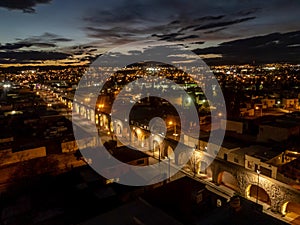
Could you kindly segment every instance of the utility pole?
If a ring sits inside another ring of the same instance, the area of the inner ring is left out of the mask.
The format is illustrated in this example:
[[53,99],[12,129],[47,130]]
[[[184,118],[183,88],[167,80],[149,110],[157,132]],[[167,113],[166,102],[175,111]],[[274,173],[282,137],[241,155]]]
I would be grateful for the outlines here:
[[257,189],[257,191],[256,195],[257,193],[256,198],[256,204],[258,204],[258,200],[259,188],[259,176],[261,171],[259,170],[256,171],[258,175]]

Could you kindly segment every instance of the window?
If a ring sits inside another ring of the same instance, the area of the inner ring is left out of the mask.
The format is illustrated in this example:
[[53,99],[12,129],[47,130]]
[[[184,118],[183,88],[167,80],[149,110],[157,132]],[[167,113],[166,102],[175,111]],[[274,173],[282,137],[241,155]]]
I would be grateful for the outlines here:
[[260,167],[261,173],[262,174],[267,176],[270,177],[272,176],[272,170],[262,167]]
[[253,167],[253,163],[249,161],[248,162],[247,168],[248,167],[250,169],[254,168]]
[[225,152],[224,156],[224,160],[227,161],[227,154]]
[[234,161],[235,163],[239,163],[239,160],[238,159],[234,157]]
[[137,160],[136,164],[138,165],[143,164],[144,164],[144,159],[140,159],[142,160]]

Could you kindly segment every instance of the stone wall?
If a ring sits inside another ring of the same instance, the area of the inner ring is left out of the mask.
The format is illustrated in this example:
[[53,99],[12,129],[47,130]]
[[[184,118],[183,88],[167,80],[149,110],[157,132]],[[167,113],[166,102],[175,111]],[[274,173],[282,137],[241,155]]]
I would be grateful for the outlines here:
[[[271,206],[270,206],[273,211],[281,212],[282,205],[287,202],[292,202],[300,204],[300,191],[293,188],[288,185],[266,176],[259,174],[259,186],[265,190],[269,196],[271,201]],[[240,166],[235,165],[228,162],[223,162],[220,160],[215,160],[211,166],[213,173],[213,182],[217,183],[218,174],[224,171],[231,173],[237,180],[239,187],[241,191],[240,195],[247,198],[247,188],[252,185],[258,185],[258,174],[252,171],[246,169]]]

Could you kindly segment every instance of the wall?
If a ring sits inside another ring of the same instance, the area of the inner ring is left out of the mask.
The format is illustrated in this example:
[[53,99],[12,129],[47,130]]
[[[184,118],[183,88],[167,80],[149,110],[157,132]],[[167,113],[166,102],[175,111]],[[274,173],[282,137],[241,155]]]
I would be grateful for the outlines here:
[[243,132],[243,122],[237,121],[225,120],[221,120],[221,128],[224,129],[226,128],[227,131],[233,131],[237,133],[242,134]]
[[286,140],[289,136],[289,132],[287,128],[283,128],[266,125],[260,125],[259,127],[259,131],[257,139],[259,140],[257,141],[262,141],[266,142],[270,140],[274,140],[279,142],[282,141]]
[[10,149],[4,150],[0,152],[0,165],[6,165],[10,164],[24,161],[32,159],[46,156],[46,147],[40,147],[38,148],[30,149],[18,152],[12,152],[12,150]]
[[244,167],[245,163],[245,155],[243,154],[238,154],[234,152],[239,151],[239,149],[235,150],[232,150],[228,155],[228,161],[230,162]]
[[[276,179],[277,175],[277,167],[270,164],[269,163],[261,162],[261,160],[255,157],[247,155],[245,155],[245,168],[246,168],[255,172],[256,172],[255,169],[256,169],[255,164],[257,165],[257,169],[262,171],[263,174],[265,170],[270,170],[270,175],[264,174],[272,178]],[[249,167],[249,164],[253,165],[251,166],[253,167]]]
[[[273,211],[281,212],[281,209],[284,203],[288,201],[298,203],[300,203],[300,192],[293,188],[288,185],[271,178],[267,177],[263,175],[259,175],[259,186],[265,190],[268,194],[270,198],[271,202],[271,206],[270,206]],[[245,197],[247,197],[246,191],[249,190],[249,185],[257,185],[258,181],[258,173],[251,171],[239,166],[235,166],[227,162],[223,162],[219,160],[215,160],[211,166],[213,173],[213,182],[217,182],[219,173],[226,171],[230,173],[237,178],[238,184],[241,191],[240,194]]]
[[274,104],[275,105],[276,104],[275,99],[263,99],[261,100],[263,104],[264,105],[268,107],[266,108],[272,108]]

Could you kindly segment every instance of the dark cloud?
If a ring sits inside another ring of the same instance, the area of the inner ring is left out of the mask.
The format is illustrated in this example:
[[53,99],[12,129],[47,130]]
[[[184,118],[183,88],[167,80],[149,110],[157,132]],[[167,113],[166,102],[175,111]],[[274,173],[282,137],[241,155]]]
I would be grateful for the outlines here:
[[53,0],[1,0],[0,3],[0,7],[2,7],[11,10],[21,10],[25,13],[34,13],[35,11],[34,7],[39,4],[48,4]]
[[34,61],[55,60],[60,60],[69,58],[72,55],[60,52],[54,52],[34,51],[7,51],[5,52],[0,52],[0,59],[1,61],[5,61],[7,63],[25,63],[29,61],[31,62]]
[[23,64],[28,63],[40,63],[46,60],[60,60],[72,58],[76,55],[77,56],[82,54],[86,51],[79,51],[75,52],[69,51],[58,46],[62,42],[69,42],[73,39],[66,38],[52,33],[46,33],[39,36],[32,36],[27,38],[21,39],[15,39],[18,40],[14,43],[7,43],[0,46],[0,60],[3,64],[6,63],[19,63]]
[[87,62],[85,61],[91,62],[95,60],[99,55],[95,56],[86,56],[79,59],[80,62]]
[[191,23],[193,25],[189,25],[182,28],[181,29],[180,31],[183,31],[193,29],[193,30],[201,24],[214,21],[217,20],[219,20],[225,17],[225,15],[219,15],[217,16],[206,16],[195,19],[193,19]]
[[246,16],[251,15],[255,13],[256,13],[262,9],[255,7],[257,8],[248,9],[237,12],[236,14],[242,16]]
[[61,37],[58,35],[47,32],[39,36],[33,36],[28,38],[22,39],[17,39],[17,42],[13,43],[7,43],[3,45],[0,45],[0,50],[18,50],[18,49],[34,47],[41,48],[52,48],[57,47],[57,43],[63,42],[67,42],[72,41],[72,39]]
[[0,50],[14,50],[19,49],[25,47],[30,47],[33,45],[28,43],[23,43],[19,42],[21,43],[12,43],[14,44],[8,43],[4,45],[0,45]]
[[195,44],[199,45],[200,44],[204,44],[206,42],[202,41],[196,41],[198,42],[193,42],[189,44]]
[[77,51],[72,54],[74,55],[81,55],[85,53],[85,51],[81,50],[82,51]]
[[206,60],[214,63],[228,63],[232,64],[241,63],[250,63],[254,61],[258,63],[288,62],[293,62],[298,63],[300,58],[299,59],[300,51],[300,30],[295,32],[281,33],[273,33],[268,35],[260,36],[238,40],[227,42],[221,44],[217,47],[213,47],[201,49],[194,50],[195,53],[200,55],[207,54],[221,54],[222,58]]
[[153,34],[152,37],[158,37],[159,40],[170,41],[183,41],[191,39],[199,38],[199,36],[197,35],[190,35],[184,36],[184,34],[182,33],[171,33],[169,34],[161,35],[157,34]]
[[193,29],[195,31],[204,30],[214,28],[223,27],[236,24],[251,20],[255,19],[257,17],[246,17],[248,18],[243,18],[229,21],[225,21],[216,23],[212,23],[204,25],[199,26]]
[[25,47],[26,48],[34,47],[45,48],[56,47],[56,45],[52,43],[31,43],[24,41],[25,42],[22,41],[15,43],[8,43],[4,45],[0,45],[0,50],[17,50]]
[[62,37],[59,35],[51,33],[45,32],[45,33],[39,36],[33,36],[25,40],[31,41],[30,40],[38,42],[46,41],[51,42],[68,42],[73,41],[73,39]]
[[180,36],[178,35],[183,35],[183,33],[170,33],[168,34],[153,34],[152,37],[158,37],[159,40],[167,40],[171,41],[176,39],[176,37]]
[[226,27],[222,27],[222,28],[211,30],[204,32],[204,34],[209,34],[218,32],[226,29]]
[[53,41],[58,42],[68,42],[73,41],[73,39],[65,38],[56,38],[52,39]]
[[[222,34],[219,32],[233,25],[238,24],[252,20],[256,18],[255,14],[260,9],[253,7],[236,7],[230,8],[230,3],[228,6],[218,1],[215,5],[207,1],[181,1],[177,0],[171,1],[161,1],[155,0],[151,1],[143,1],[133,0],[131,1],[121,2],[104,7],[100,10],[90,10],[88,14],[83,19],[86,24],[85,29],[88,37],[101,39],[110,43],[123,43],[153,37],[159,40],[179,42],[195,42],[203,39],[208,35],[214,33],[218,33],[220,38],[225,38],[233,35],[228,33]],[[223,6],[227,10],[220,10],[220,5]],[[210,6],[210,10],[207,10],[207,6]]]
[[90,49],[89,48],[89,52],[93,52],[98,51],[98,49],[94,48]]

